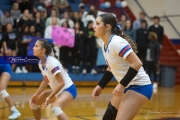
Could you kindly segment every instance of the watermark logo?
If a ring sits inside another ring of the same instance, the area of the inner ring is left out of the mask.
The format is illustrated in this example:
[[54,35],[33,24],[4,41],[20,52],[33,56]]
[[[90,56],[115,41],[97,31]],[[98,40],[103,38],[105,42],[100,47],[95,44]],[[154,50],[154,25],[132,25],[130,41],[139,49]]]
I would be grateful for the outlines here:
[[39,62],[39,58],[38,58],[34,56],[0,56],[0,64],[37,64]]
[[146,114],[150,115],[151,114],[173,114],[173,112],[167,111],[163,111],[162,109],[160,110],[146,110]]

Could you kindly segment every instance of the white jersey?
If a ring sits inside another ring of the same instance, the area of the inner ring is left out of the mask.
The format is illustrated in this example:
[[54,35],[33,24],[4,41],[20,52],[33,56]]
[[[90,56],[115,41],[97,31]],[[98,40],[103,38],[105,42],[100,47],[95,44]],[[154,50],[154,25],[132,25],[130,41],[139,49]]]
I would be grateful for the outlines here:
[[73,83],[71,79],[67,73],[63,68],[60,62],[55,58],[51,56],[48,56],[46,62],[46,66],[44,69],[41,63],[41,61],[39,61],[39,67],[43,76],[44,80],[47,81],[52,90],[56,89],[55,88],[58,84],[58,82],[55,77],[56,74],[61,72],[62,75],[64,79],[65,84],[63,88],[56,94],[56,96],[60,94],[58,93],[60,93],[65,89],[69,88]]
[[[112,73],[117,81],[120,82],[122,79],[126,74],[130,66],[130,63],[125,60],[128,55],[133,51],[129,44],[126,40],[121,37],[116,35],[112,35],[106,48],[104,42],[102,46],[104,56],[108,65],[110,68]],[[141,67],[138,72],[136,76],[133,79],[128,85],[127,88],[130,85],[144,85],[151,84],[150,78],[149,77],[145,72],[143,68],[144,67]]]

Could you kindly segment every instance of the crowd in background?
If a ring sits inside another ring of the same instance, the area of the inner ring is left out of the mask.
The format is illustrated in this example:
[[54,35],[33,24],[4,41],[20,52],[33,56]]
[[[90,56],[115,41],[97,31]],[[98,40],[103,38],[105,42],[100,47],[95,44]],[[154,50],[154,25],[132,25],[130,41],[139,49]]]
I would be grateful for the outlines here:
[[[71,28],[75,30],[75,44],[73,48],[62,46],[56,46],[56,49],[58,52],[59,59],[63,65],[66,70],[71,70],[67,72],[80,73],[84,73],[82,74],[90,73],[94,74],[104,72],[106,68],[106,63],[103,58],[101,46],[101,40],[100,40],[94,36],[93,25],[97,16],[98,10],[96,10],[94,5],[90,5],[89,11],[85,11],[85,7],[83,3],[79,3],[79,11],[73,11],[67,0],[16,0],[12,0],[12,8],[10,11],[8,10],[4,13],[0,10],[0,49],[5,55],[10,56],[27,56],[27,51],[28,45],[31,41],[30,36],[34,36],[49,39],[51,39],[52,26],[59,26],[67,28]],[[124,32],[131,37],[133,41],[137,43],[139,53],[137,53],[138,57],[142,60],[143,66],[149,75],[153,74],[155,75],[157,71],[158,61],[160,54],[161,47],[163,42],[164,29],[160,24],[160,19],[157,15],[153,17],[154,25],[148,25],[145,19],[146,14],[140,11],[139,18],[133,22],[124,15],[117,19]],[[17,73],[38,72],[37,65],[32,65],[31,66],[20,64],[22,65],[12,65],[13,71]],[[156,76],[152,79],[156,80]],[[71,69],[68,69],[70,65]]]

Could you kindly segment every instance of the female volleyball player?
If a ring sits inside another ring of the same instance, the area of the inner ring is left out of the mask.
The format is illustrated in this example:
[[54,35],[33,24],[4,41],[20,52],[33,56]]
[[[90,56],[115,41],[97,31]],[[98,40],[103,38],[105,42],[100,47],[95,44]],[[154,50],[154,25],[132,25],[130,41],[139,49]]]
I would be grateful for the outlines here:
[[[11,119],[15,119],[21,116],[21,113],[18,111],[14,105],[14,104],[11,98],[6,90],[7,86],[11,76],[12,70],[10,64],[5,63],[5,61],[2,56],[3,54],[2,50],[1,52],[0,50],[0,58],[1,56],[0,60],[1,64],[0,62],[0,96],[6,101],[9,106],[11,110],[11,112],[12,114],[7,118]],[[1,46],[2,46],[1,42],[0,45]]]
[[96,20],[96,25],[94,25],[94,29],[95,35],[96,36],[102,39],[104,43],[102,44],[103,53],[108,65],[108,67],[104,75],[98,84],[93,91],[92,94],[93,97],[97,97],[101,94],[102,90],[112,78],[114,76],[118,82],[119,84],[117,85],[112,93],[114,95],[110,102],[106,111],[103,117],[103,120],[132,120],[138,112],[143,105],[151,98],[152,92],[152,86],[150,80],[148,76],[143,69],[141,61],[138,58],[135,53],[136,51],[136,47],[135,45],[130,38],[125,35],[120,27],[117,23],[116,19],[113,15],[109,14],[103,14],[99,16],[98,16]]
[[[46,108],[49,103],[52,103],[52,113],[60,120],[68,120],[68,118],[66,114],[62,111],[62,108],[66,107],[69,103],[75,99],[77,93],[76,88],[71,79],[67,73],[63,68],[61,63],[55,57],[51,56],[50,55],[53,49],[54,55],[56,52],[54,48],[54,44],[51,39],[50,41],[44,40],[38,40],[35,44],[34,49],[33,47],[34,55],[35,56],[36,56],[40,59],[39,63],[39,67],[44,78],[44,79],[36,92],[32,97],[30,100],[30,107],[33,111],[34,116],[36,120],[40,120],[41,118],[41,112],[40,105],[42,105],[42,108]],[[52,90],[42,91],[46,88],[48,83]]]

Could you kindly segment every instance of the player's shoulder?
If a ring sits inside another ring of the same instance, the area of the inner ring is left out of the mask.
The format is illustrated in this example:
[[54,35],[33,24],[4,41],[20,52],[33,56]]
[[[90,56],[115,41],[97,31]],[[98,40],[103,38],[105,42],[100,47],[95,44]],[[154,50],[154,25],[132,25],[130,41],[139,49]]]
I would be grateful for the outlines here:
[[53,63],[51,64],[56,63],[60,63],[56,58],[52,56],[48,56],[48,62]]
[[116,35],[114,35],[111,42],[112,45],[117,45],[122,43],[127,44],[129,44],[125,39],[120,36]]

